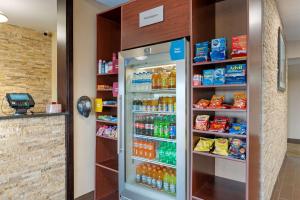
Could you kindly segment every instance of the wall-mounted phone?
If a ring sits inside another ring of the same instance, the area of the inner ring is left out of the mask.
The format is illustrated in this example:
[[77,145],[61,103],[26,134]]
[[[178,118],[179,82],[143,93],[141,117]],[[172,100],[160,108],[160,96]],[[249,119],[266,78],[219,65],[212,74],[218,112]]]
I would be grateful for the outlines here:
[[17,115],[26,114],[28,109],[34,107],[35,103],[31,95],[27,93],[7,93],[6,96],[6,98],[8,102],[10,107],[16,110],[15,114]]

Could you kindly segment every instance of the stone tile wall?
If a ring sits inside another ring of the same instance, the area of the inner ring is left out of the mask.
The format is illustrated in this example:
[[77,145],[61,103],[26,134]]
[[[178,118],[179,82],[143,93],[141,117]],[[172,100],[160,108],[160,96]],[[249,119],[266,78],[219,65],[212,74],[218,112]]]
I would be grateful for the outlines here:
[[[11,92],[24,92],[31,93],[36,103],[34,111],[45,111],[45,106],[51,99],[51,38],[43,35],[43,33],[29,29],[7,24],[0,24],[0,107],[2,104],[2,100],[6,93]],[[7,109],[7,104],[4,100],[4,108],[5,112],[11,112],[11,110]],[[3,114],[0,108],[0,115],[4,115]]]
[[65,116],[51,116],[49,117],[26,118],[20,119],[0,120],[0,199],[3,200],[61,200],[65,199]]
[[277,89],[277,55],[278,51],[277,48],[278,28],[283,26],[282,25],[281,21],[275,0],[264,0],[263,2],[264,8],[263,23],[263,100],[262,98],[263,106],[263,116],[262,114],[263,122],[261,144],[262,145],[261,160],[261,200],[267,200],[271,198],[273,188],[280,170],[282,163],[284,159],[287,147],[287,110],[288,106],[287,97],[287,92],[279,92]]

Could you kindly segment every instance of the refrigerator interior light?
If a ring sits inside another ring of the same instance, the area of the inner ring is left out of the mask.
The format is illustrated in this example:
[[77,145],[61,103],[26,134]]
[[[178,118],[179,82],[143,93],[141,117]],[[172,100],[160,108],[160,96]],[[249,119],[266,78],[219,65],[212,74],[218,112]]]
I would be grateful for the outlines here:
[[135,60],[142,61],[148,58],[147,56],[139,56],[134,58],[137,59]]
[[168,64],[166,65],[157,65],[148,67],[144,66],[146,67],[142,66],[144,67],[140,67],[137,69],[142,70],[148,69],[159,68],[173,68],[177,66],[174,64]]

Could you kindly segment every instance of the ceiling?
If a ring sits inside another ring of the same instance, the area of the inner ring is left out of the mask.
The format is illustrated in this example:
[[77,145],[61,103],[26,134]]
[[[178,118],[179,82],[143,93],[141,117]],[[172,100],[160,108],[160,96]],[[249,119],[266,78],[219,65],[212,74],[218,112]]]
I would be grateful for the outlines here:
[[0,9],[8,18],[8,23],[11,24],[29,28],[43,32],[49,31],[52,32],[56,32],[57,22],[57,0],[0,0]]
[[292,41],[296,40],[300,40],[300,10],[299,12],[300,6],[300,0],[277,0],[278,5],[280,14],[284,25],[284,29],[286,37],[286,39]]

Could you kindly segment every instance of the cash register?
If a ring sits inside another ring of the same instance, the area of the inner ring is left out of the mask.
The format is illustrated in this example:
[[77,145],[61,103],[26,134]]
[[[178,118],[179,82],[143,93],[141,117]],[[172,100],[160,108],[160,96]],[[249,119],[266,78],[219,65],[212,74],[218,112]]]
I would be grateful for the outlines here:
[[34,107],[35,103],[31,95],[27,93],[7,93],[6,96],[7,102],[8,100],[9,106],[14,109],[15,109],[15,115],[23,115],[27,113],[27,110],[33,107]]

